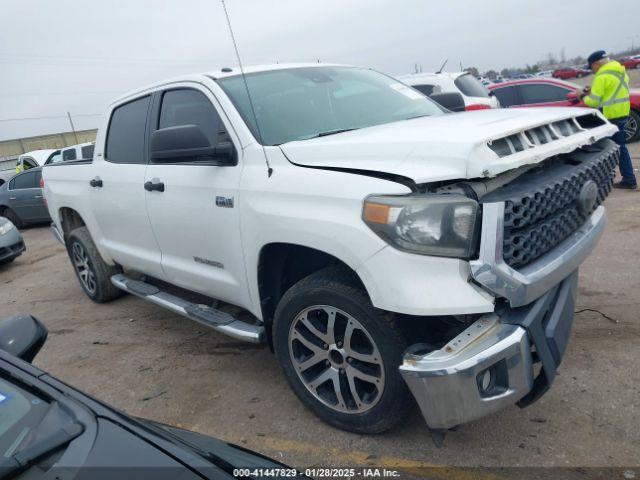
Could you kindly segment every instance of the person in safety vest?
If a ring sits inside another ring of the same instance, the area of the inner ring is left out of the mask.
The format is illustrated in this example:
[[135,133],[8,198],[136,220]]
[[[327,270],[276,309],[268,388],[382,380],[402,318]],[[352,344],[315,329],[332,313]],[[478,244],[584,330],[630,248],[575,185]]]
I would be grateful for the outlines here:
[[584,89],[580,96],[588,107],[601,109],[605,117],[612,123],[618,127],[618,132],[611,137],[620,147],[620,154],[619,167],[622,178],[620,182],[613,184],[614,188],[619,188],[633,190],[637,189],[637,183],[632,164],[630,155],[626,145],[625,128],[630,111],[629,82],[629,77],[626,73],[625,67],[618,62],[609,58],[605,51],[600,50],[593,53],[588,57],[589,66],[595,74],[592,86]]

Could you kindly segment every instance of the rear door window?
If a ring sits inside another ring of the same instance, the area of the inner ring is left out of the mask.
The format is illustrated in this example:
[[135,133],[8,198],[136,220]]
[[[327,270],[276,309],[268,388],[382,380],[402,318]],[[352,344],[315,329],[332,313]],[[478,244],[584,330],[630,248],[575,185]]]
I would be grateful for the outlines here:
[[34,188],[39,187],[39,178],[37,174],[38,172],[29,172],[17,176],[12,179],[10,183],[10,190],[16,190]]
[[140,164],[145,163],[144,147],[145,141],[145,131],[147,114],[150,102],[150,96],[146,96],[120,106],[115,109],[112,114],[107,134],[106,144],[105,159],[111,162],[118,163],[129,163]]
[[508,107],[518,105],[519,101],[516,90],[514,86],[507,86],[493,89],[493,92],[498,99],[502,107]]
[[453,81],[456,86],[464,95],[472,97],[482,97],[487,98],[489,97],[489,93],[485,86],[471,74],[463,74],[458,77]]
[[93,158],[94,150],[95,145],[87,145],[81,147],[81,152],[83,160],[84,159],[91,159]]
[[522,104],[530,104],[556,102],[567,100],[567,95],[571,90],[558,86],[549,84],[541,83],[539,84],[533,84],[519,85],[518,88]]
[[63,155],[62,153],[63,161],[69,161],[76,160],[77,156],[75,147],[69,149],[63,150]]

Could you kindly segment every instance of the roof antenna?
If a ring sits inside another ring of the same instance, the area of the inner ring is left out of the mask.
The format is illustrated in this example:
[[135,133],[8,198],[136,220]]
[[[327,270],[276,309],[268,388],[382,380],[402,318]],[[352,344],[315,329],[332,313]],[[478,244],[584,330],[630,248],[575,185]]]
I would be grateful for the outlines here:
[[448,59],[446,59],[440,68],[436,73],[442,73],[443,70],[448,61]]
[[247,94],[249,102],[260,140],[267,168],[268,177],[272,177],[273,170],[270,166],[263,141],[263,139],[253,102],[250,93],[239,52],[234,34],[232,28],[228,12],[226,7],[225,0],[221,0],[222,5],[231,37],[237,59]]

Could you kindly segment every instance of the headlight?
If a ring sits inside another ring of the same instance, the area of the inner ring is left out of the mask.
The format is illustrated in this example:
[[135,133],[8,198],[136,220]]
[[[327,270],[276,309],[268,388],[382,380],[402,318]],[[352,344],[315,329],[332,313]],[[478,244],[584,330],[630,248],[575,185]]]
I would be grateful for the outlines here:
[[14,228],[15,228],[14,224],[10,221],[5,221],[7,222],[1,225],[0,226],[0,235],[4,235],[6,234]]
[[422,195],[398,196],[370,196],[364,202],[363,219],[371,229],[387,242],[400,249],[421,254],[462,258],[469,259],[474,253],[477,242],[479,225],[478,214],[479,210],[477,202],[461,195],[453,194],[426,194]]

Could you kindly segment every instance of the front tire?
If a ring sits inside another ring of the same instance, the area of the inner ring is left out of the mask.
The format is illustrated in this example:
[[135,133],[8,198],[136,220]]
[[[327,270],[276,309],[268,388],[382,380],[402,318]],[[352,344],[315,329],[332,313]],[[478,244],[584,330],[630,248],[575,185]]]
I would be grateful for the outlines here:
[[273,334],[274,349],[288,383],[304,405],[327,423],[347,431],[370,434],[383,432],[400,423],[411,409],[412,401],[407,387],[398,370],[407,344],[390,315],[375,309],[354,275],[342,268],[331,267],[317,272],[301,280],[288,290],[279,303],[275,315]]
[[122,296],[123,292],[112,284],[110,278],[114,275],[122,272],[118,266],[108,265],[102,258],[95,245],[87,228],[81,227],[72,231],[67,241],[67,250],[76,275],[85,294],[93,301],[97,303],[105,303]]

